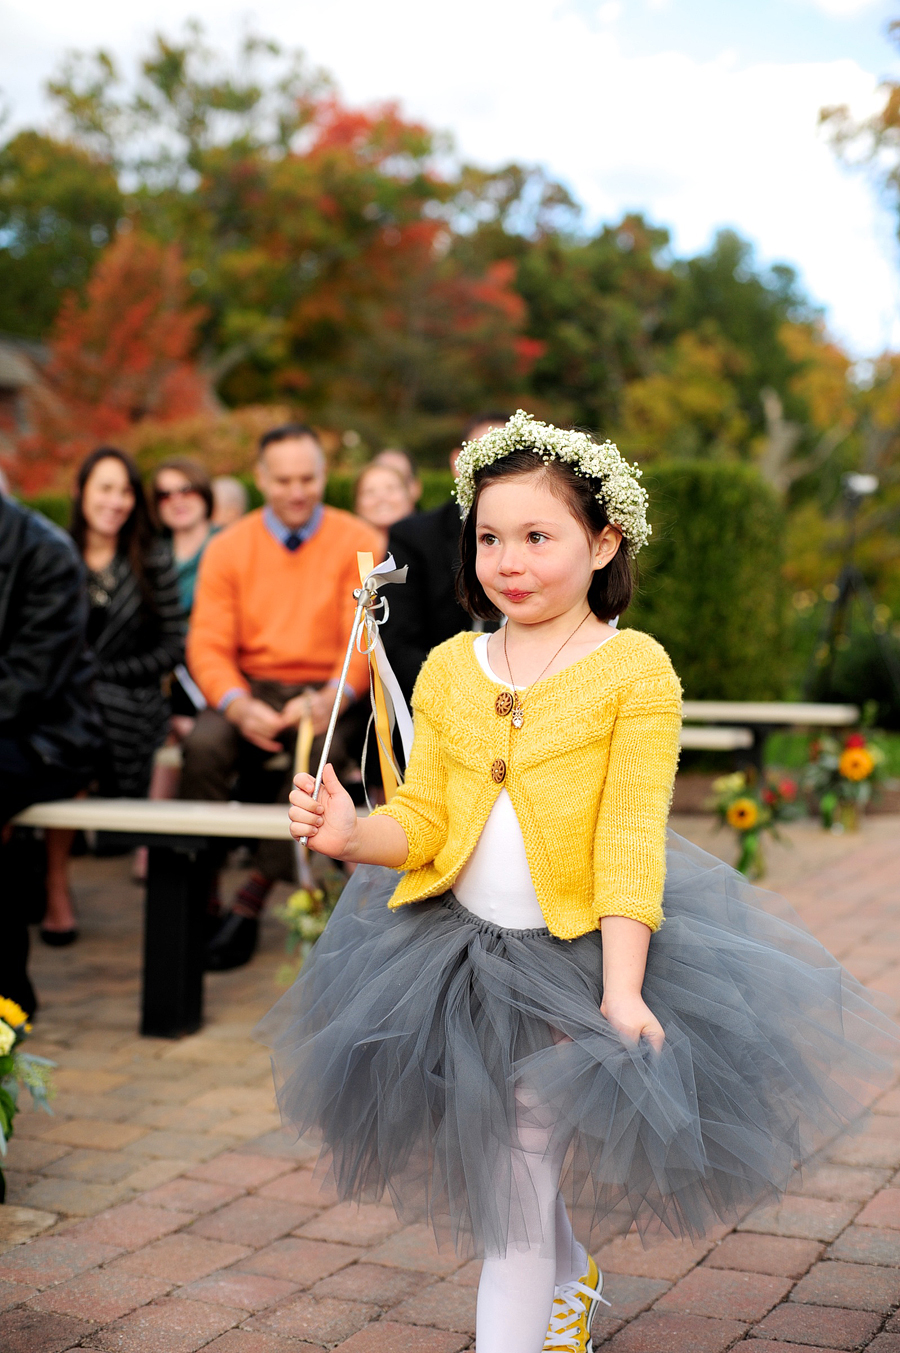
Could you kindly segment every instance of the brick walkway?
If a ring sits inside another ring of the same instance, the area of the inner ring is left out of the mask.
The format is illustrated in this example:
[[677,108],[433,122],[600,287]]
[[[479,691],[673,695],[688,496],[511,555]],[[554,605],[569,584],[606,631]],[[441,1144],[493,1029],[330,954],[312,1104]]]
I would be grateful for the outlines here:
[[[391,1208],[336,1206],[312,1185],[311,1154],[278,1131],[265,1052],[249,1040],[249,1029],[278,993],[273,976],[282,959],[279,924],[267,923],[261,955],[248,970],[208,978],[208,1025],[201,1034],[174,1044],[135,1037],[141,893],[127,881],[126,860],[77,861],[77,898],[85,937],[70,951],[39,950],[34,969],[44,1005],[31,1047],[58,1061],[56,1116],[21,1114],[9,1155],[10,1204],[0,1210],[0,1345],[4,1353],[59,1353],[76,1347],[111,1353],[309,1353],[337,1347],[343,1353],[450,1353],[471,1348],[478,1265],[438,1253],[424,1229],[399,1227]],[[752,1339],[752,1353],[811,1353],[823,1349],[900,1351],[900,1090],[883,1096],[864,1135],[836,1142],[781,1206],[758,1209],[733,1231],[716,1233],[698,1247],[669,1242],[646,1252],[629,1236],[598,1253],[612,1306],[595,1325],[595,1340],[608,1353],[716,1353]],[[771,848],[771,885],[783,890],[817,934],[862,979],[900,1002],[900,818],[871,819],[860,837],[826,837],[805,823],[791,829],[792,848]],[[700,819],[682,819],[677,828],[701,844],[727,854],[729,842]]]

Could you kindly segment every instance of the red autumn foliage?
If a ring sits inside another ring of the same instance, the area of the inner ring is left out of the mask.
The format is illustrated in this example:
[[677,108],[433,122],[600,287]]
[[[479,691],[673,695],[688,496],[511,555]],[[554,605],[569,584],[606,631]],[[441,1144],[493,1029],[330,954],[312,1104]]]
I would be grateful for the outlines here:
[[99,444],[114,442],[147,417],[161,422],[188,417],[209,405],[208,388],[191,356],[203,310],[192,304],[178,247],[165,247],[137,233],[121,234],[101,257],[88,284],[84,304],[70,294],[63,303],[49,343],[50,359],[41,382],[29,396],[30,432],[19,439],[12,470],[24,493],[66,486],[73,466]]

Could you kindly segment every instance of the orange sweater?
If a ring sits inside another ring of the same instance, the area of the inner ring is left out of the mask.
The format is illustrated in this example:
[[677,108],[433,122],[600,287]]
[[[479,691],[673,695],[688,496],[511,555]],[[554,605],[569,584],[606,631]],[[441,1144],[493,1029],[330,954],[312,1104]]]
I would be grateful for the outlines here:
[[[347,512],[325,506],[320,528],[293,554],[271,536],[260,509],[249,514],[213,538],[204,552],[200,567],[187,644],[188,668],[211,706],[216,707],[226,692],[237,687],[248,691],[248,678],[295,684],[324,682],[339,676],[355,610],[353,590],[359,586],[356,551],[370,551],[380,560],[381,544],[374,530]],[[358,696],[368,687],[366,656],[354,651],[348,681]]]

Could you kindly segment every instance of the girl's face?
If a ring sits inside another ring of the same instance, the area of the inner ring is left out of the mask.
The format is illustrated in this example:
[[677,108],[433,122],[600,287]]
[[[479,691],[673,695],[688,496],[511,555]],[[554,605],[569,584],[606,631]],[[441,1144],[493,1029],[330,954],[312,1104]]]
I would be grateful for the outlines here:
[[476,520],[476,574],[490,601],[511,620],[524,624],[536,624],[583,608],[595,570],[609,563],[617,551],[622,536],[617,527],[607,527],[600,535],[590,539],[564,500],[551,491],[542,472],[490,482],[479,495]]
[[359,482],[356,497],[356,512],[362,519],[378,529],[385,530],[412,512],[414,505],[409,486],[402,476],[390,465],[375,465],[365,473]]
[[207,515],[206,505],[201,495],[195,490],[182,472],[173,468],[166,468],[159,471],[155,480],[154,489],[159,517],[165,527],[174,532],[191,530],[205,520]]
[[82,494],[82,510],[89,529],[106,539],[115,539],[135,508],[135,496],[130,484],[125,466],[115,457],[104,457],[94,466],[85,483]]

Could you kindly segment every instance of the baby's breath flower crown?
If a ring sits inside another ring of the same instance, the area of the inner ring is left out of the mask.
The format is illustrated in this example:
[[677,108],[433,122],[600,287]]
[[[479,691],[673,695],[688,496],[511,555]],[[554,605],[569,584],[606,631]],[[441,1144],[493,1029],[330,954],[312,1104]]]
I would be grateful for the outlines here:
[[646,518],[648,494],[639,483],[641,470],[623,459],[614,443],[608,441],[599,445],[586,433],[561,429],[539,421],[519,409],[504,426],[492,429],[477,440],[464,442],[457,463],[458,478],[455,493],[461,508],[467,513],[471,509],[475,494],[475,476],[478,470],[501,459],[515,450],[531,449],[545,464],[554,459],[566,462],[581,476],[599,481],[603,488],[595,495],[606,512],[609,522],[621,528],[629,554],[636,554],[649,540],[652,529]]

